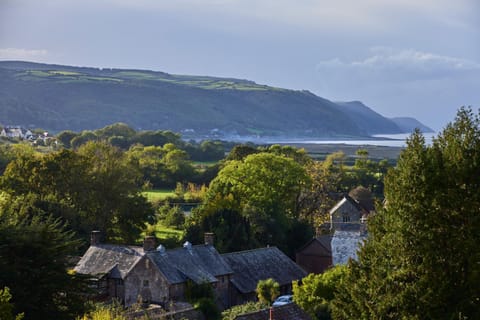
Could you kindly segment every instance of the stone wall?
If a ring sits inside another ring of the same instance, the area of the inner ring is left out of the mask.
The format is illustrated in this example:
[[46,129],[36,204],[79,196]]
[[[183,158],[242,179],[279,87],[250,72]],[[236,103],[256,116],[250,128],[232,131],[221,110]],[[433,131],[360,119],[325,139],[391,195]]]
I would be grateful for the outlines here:
[[166,280],[154,265],[152,261],[145,255],[135,266],[125,279],[124,283],[125,301],[125,306],[129,306],[138,302],[144,302],[160,304],[170,300],[169,291],[170,293],[169,286]]

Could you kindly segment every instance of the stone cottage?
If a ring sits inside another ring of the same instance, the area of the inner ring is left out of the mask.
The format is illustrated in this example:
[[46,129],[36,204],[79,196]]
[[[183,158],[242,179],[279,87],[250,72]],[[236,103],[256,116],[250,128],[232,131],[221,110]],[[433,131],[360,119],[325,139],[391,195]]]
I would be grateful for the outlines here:
[[322,273],[331,266],[347,263],[348,259],[356,259],[358,248],[366,238],[366,223],[369,215],[374,212],[374,204],[372,195],[370,191],[363,187],[357,187],[347,194],[329,211],[330,217],[330,233],[326,235],[320,235],[308,242],[296,252],[296,263],[309,272],[316,273]]
[[74,270],[78,273],[91,275],[98,292],[97,298],[109,299],[115,298],[128,306],[140,301],[150,303],[163,304],[171,300],[183,300],[185,293],[185,287],[187,280],[199,284],[205,282],[210,282],[215,289],[219,304],[225,307],[229,305],[228,296],[229,282],[233,272],[210,243],[194,246],[186,242],[182,248],[167,250],[162,246],[155,247],[155,240],[152,236],[145,239],[143,247],[106,244],[99,243],[99,232],[92,232],[91,245],[78,263]]
[[279,282],[282,288],[282,293],[291,291],[291,280],[299,280],[307,274],[277,248],[273,247],[220,255],[213,245],[213,234],[205,234],[205,244],[193,245],[187,242],[180,248],[167,250],[161,245],[155,248],[155,238],[146,236],[143,247],[107,244],[99,242],[100,233],[93,231],[91,237],[91,245],[78,263],[74,270],[80,274],[90,275],[94,286],[97,290],[96,298],[106,300],[116,298],[128,307],[137,302],[153,303],[163,305],[170,301],[185,301],[185,292],[188,281],[198,284],[209,282],[214,289],[219,307],[226,308],[238,303],[256,299],[254,293],[258,280],[273,278]]

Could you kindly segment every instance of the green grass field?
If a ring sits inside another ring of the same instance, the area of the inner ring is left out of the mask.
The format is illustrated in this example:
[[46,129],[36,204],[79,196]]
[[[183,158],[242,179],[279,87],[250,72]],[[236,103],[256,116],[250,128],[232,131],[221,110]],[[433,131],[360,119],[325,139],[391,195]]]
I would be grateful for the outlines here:
[[153,190],[148,190],[141,193],[151,202],[160,201],[164,200],[168,197],[172,197],[176,195],[175,194],[173,190],[167,189],[159,189],[155,190],[151,189]]
[[162,226],[158,224],[157,224],[155,232],[156,236],[157,239],[162,240],[170,239],[175,237],[176,238],[181,238],[183,235],[183,231],[172,228]]

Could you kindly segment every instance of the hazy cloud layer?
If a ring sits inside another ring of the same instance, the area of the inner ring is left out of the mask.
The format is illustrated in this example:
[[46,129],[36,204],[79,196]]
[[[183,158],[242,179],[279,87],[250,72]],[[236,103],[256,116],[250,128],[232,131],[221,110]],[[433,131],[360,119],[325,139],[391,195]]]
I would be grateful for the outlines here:
[[85,66],[141,68],[177,73],[211,75],[249,79],[265,84],[296,89],[306,89],[326,98],[339,100],[360,99],[383,114],[391,116],[411,115],[433,127],[440,128],[452,117],[460,105],[479,105],[480,23],[480,1],[476,0],[278,0],[71,0],[0,0],[0,55],[0,59],[17,59]]
[[372,80],[373,81],[387,81],[392,82],[396,81],[405,82],[432,79],[449,78],[459,76],[467,76],[473,74],[480,75],[480,63],[466,59],[446,56],[418,51],[412,49],[396,50],[392,48],[382,47],[376,47],[371,49],[372,55],[361,60],[351,61],[344,61],[338,58],[319,62],[317,66],[318,71],[323,73],[328,72],[338,75],[345,74],[345,77],[354,77]]
[[0,59],[11,60],[28,60],[41,61],[47,57],[48,51],[43,49],[36,50],[15,48],[0,48]]

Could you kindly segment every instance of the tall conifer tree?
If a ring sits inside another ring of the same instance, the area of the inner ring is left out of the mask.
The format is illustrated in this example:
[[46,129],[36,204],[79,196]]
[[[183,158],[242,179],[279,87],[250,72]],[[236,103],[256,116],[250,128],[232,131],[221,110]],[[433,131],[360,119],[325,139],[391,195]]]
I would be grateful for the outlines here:
[[338,319],[480,319],[480,123],[480,117],[467,108],[461,108],[454,122],[448,125],[430,145],[426,145],[424,137],[416,131],[407,142],[407,147],[400,156],[397,167],[389,172],[385,182],[386,205],[369,223],[369,238],[360,252],[358,262],[351,261],[347,278],[339,288],[334,303],[334,316]]

